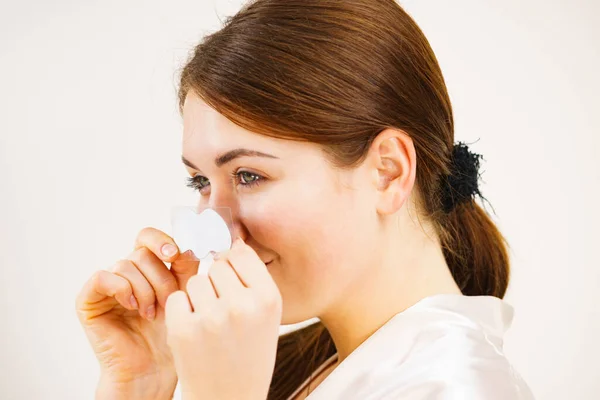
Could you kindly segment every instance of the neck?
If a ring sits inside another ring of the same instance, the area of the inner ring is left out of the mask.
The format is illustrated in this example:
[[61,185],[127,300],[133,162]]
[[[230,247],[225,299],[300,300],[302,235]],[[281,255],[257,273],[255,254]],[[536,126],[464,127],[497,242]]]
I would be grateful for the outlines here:
[[[409,226],[401,235],[397,229],[390,230],[380,238],[380,257],[374,257],[371,265],[362,267],[367,273],[355,282],[347,291],[353,294],[340,299],[325,310],[319,318],[331,335],[337,349],[339,364],[363,342],[395,315],[403,311],[420,300],[432,295],[447,293],[461,293],[448,268],[439,242],[435,234],[423,232],[421,225],[408,223],[400,225]],[[393,226],[398,227],[396,219]]]

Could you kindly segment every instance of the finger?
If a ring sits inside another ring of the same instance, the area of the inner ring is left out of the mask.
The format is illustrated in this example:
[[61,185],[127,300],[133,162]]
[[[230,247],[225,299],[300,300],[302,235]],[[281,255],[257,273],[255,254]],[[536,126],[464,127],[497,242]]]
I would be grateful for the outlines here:
[[219,259],[213,263],[208,272],[208,276],[211,281],[218,298],[221,298],[234,295],[241,290],[247,288],[241,283],[240,279],[229,262],[226,254],[224,257]]
[[122,277],[105,270],[99,270],[86,282],[76,298],[76,308],[81,321],[92,318],[98,315],[92,312],[98,308],[94,306],[108,298],[112,298],[124,307],[131,310],[136,309],[135,304],[131,301],[133,294],[132,288],[129,282]]
[[[189,254],[184,257],[179,251],[178,247],[173,239],[165,233],[157,229],[150,227],[146,227],[140,231],[136,240],[134,248],[136,250],[142,247],[146,247],[150,250],[161,260],[165,262],[171,262],[171,266],[170,270],[177,282],[179,289],[185,290],[185,284],[190,277],[197,273],[199,265],[198,259]],[[169,246],[174,246],[175,253],[169,253],[165,252]]]
[[189,279],[187,285],[188,286],[187,293],[194,312],[198,312],[203,309],[213,309],[218,306],[216,293],[212,282],[208,275],[202,274],[195,275]]
[[187,283],[190,278],[198,273],[200,262],[193,254],[194,253],[190,251],[181,254],[171,265],[170,271],[175,278],[179,289],[183,290],[187,290]]
[[138,268],[154,290],[158,303],[165,308],[167,298],[170,294],[179,289],[177,281],[173,275],[165,265],[151,250],[146,247],[141,247],[130,254],[127,258]]
[[227,252],[225,256],[245,287],[256,289],[259,293],[267,293],[272,290],[276,285],[266,266],[252,248],[239,239],[234,242],[232,249]]
[[192,313],[192,308],[186,292],[179,290],[172,293],[167,300],[165,310],[165,322],[168,327],[176,327]]
[[160,260],[167,262],[171,262],[175,260],[179,254],[179,250],[173,239],[165,233],[157,229],[150,227],[146,227],[139,232],[135,241],[134,250],[136,250],[142,247],[146,247],[152,251]]
[[154,290],[143,274],[131,260],[119,260],[113,268],[112,272],[117,275],[121,276],[129,281],[133,290],[133,293],[139,306],[139,312],[142,317],[152,321],[156,313],[155,303],[156,299]]

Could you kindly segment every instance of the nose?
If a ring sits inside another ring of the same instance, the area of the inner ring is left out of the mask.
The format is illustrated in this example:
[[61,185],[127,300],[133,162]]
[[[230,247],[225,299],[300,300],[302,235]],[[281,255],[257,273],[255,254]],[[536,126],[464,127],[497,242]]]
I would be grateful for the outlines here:
[[246,242],[249,236],[248,231],[244,225],[240,216],[238,203],[235,197],[221,191],[218,192],[211,187],[212,191],[208,203],[203,205],[203,207],[211,208],[219,214],[226,222],[230,232],[232,241],[240,237]]

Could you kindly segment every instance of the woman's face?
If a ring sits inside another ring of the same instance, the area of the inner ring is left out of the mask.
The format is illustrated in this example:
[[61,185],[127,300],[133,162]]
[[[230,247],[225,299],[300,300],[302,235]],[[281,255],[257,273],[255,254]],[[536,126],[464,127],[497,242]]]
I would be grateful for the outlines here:
[[[273,138],[253,133],[234,124],[211,108],[191,91],[184,104],[183,158],[194,166],[186,165],[190,176],[194,177],[199,189],[200,205],[231,208],[234,226],[233,234],[241,236],[260,256],[280,290],[283,300],[282,324],[292,324],[318,316],[333,304],[352,294],[346,290],[361,280],[368,273],[369,258],[375,250],[376,236],[376,212],[370,205],[374,199],[367,170],[360,167],[350,171],[336,170],[328,164],[320,147],[314,144]],[[228,157],[216,165],[215,160],[236,148],[266,154]]]

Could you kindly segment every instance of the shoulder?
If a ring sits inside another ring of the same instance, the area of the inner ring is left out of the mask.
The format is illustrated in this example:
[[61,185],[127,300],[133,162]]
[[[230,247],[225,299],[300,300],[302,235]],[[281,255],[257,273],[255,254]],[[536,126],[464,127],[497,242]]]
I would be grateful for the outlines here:
[[533,400],[530,390],[503,353],[503,335],[510,323],[513,309],[499,299],[488,296],[469,297],[465,296],[437,295],[421,301],[416,305],[395,316],[358,347],[316,390],[311,400],[347,399],[374,400],[480,400]]
[[396,366],[395,376],[387,376],[391,390],[383,398],[390,399],[439,400],[473,400],[477,399],[496,400],[530,400],[534,398],[528,386],[503,353],[501,339],[487,335],[485,331],[457,326],[447,326],[442,329],[425,330],[415,338],[412,350],[402,362]]
[[388,348],[388,353],[379,363],[366,369],[360,366],[352,366],[360,373],[343,382],[344,388],[340,390],[341,396],[335,398],[344,399],[381,400],[534,400],[533,394],[525,382],[513,367],[493,340],[487,341],[486,337],[474,331],[446,327],[443,331],[415,338],[408,353],[394,354],[393,348]]

